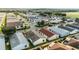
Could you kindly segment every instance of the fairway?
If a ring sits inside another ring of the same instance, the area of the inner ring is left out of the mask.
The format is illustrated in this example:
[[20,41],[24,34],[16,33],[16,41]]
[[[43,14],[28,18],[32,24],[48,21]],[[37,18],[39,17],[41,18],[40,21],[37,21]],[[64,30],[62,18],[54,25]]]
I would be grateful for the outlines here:
[[66,13],[67,17],[75,18],[79,18],[79,12],[68,12]]

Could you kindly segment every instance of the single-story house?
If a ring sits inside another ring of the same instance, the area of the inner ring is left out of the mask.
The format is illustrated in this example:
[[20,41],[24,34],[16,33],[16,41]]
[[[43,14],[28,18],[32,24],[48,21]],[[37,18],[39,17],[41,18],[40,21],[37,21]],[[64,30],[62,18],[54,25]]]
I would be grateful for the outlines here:
[[69,31],[56,27],[52,27],[48,28],[49,31],[57,33],[60,37],[62,37],[66,36],[70,34]]
[[58,36],[56,33],[48,31],[50,30],[44,29],[40,29],[39,32],[40,34],[50,41],[51,40],[58,38],[59,38],[59,34]]
[[73,34],[78,32],[78,30],[67,26],[59,26],[59,28],[66,30],[70,32],[70,34]]
[[11,27],[15,27],[16,29],[20,29],[25,28],[26,24],[25,25],[24,21],[21,20],[16,18],[15,16],[11,15],[12,16],[7,16],[7,22],[6,26]]
[[66,44],[67,45],[74,46],[72,47],[79,48],[79,39],[75,39],[71,38]]
[[16,32],[15,34],[10,37],[10,41],[11,49],[14,50],[19,50],[27,48],[29,48],[29,42],[28,41],[21,32]]
[[23,32],[24,36],[29,40],[30,40],[33,45],[36,45],[46,42],[46,39],[45,38],[41,38],[38,36],[32,31],[27,31],[29,32]]
[[66,25],[66,26],[79,30],[79,26],[75,25]]

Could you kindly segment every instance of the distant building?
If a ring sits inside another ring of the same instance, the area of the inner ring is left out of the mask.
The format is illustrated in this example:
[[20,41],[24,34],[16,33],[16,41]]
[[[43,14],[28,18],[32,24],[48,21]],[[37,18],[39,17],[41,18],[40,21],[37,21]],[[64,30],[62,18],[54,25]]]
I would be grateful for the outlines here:
[[47,22],[49,19],[48,17],[38,16],[31,16],[29,17],[28,17],[30,22],[33,23],[39,22],[42,21],[42,20]]
[[21,32],[16,32],[15,34],[10,37],[10,41],[11,49],[14,50],[19,50],[24,49],[29,47],[29,43],[27,39],[25,38]]
[[62,21],[62,17],[52,16],[51,19],[51,21],[49,22],[54,23],[60,23]]
[[75,19],[68,19],[64,22],[67,24],[74,24],[75,23]]
[[20,29],[25,28],[26,25],[23,23],[25,22],[19,19],[16,19],[18,18],[14,15],[8,15],[7,13],[7,26],[10,27],[15,27],[16,29]]
[[61,43],[52,43],[46,48],[43,49],[48,50],[74,50],[77,49],[70,46],[66,45],[65,45]]
[[34,17],[39,16],[39,13],[27,12],[26,15],[28,17]]
[[36,45],[46,42],[46,39],[45,38],[41,38],[34,33],[35,32],[29,31],[27,32],[25,32],[23,33],[26,38],[30,40],[33,44],[34,45]]
[[52,27],[48,28],[49,30],[49,31],[57,33],[60,37],[63,37],[69,35],[70,33],[66,30],[56,27]]
[[0,50],[5,50],[6,48],[5,43],[5,39],[3,35],[0,35]]
[[58,35],[53,32],[51,32],[46,29],[40,29],[39,32],[40,34],[49,40],[49,41],[54,39],[59,38],[59,35]]
[[79,26],[75,25],[67,25],[67,26],[72,28],[77,29],[79,30]]
[[52,20],[49,22],[54,23],[59,23],[63,20]]

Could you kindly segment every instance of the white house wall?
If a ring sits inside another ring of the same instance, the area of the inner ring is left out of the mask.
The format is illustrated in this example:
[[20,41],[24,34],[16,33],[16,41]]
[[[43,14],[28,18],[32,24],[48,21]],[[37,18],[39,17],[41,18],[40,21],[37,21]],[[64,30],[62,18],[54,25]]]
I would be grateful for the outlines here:
[[69,33],[72,34],[79,32],[78,31],[78,30],[73,30],[73,31]]
[[59,35],[53,35],[52,37],[48,38],[49,42],[51,40],[57,39],[55,38],[59,38]]
[[[29,46],[25,44],[22,44],[18,45],[15,47],[11,49],[13,50],[19,50],[24,49],[29,47]],[[26,46],[28,47],[25,47]]]
[[[40,44],[46,42],[46,38],[41,38],[39,39],[32,44],[36,45]],[[44,39],[44,42],[43,41]]]

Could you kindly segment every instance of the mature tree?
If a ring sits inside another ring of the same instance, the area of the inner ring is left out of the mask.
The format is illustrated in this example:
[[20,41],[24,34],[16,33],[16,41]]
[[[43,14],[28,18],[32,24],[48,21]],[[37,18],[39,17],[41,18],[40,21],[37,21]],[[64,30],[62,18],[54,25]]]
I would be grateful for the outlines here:
[[17,17],[18,13],[18,12],[14,12],[14,13]]
[[40,22],[37,22],[37,25],[40,26],[41,25]]
[[12,34],[16,32],[16,28],[14,27],[3,27],[2,30],[3,34],[8,35]]
[[37,25],[35,26],[42,27],[45,25],[45,21],[42,20],[41,22],[37,22]]
[[79,23],[79,18],[76,18],[75,22]]
[[41,13],[38,15],[42,16],[46,16],[46,14],[45,13]]
[[65,21],[67,20],[66,17],[63,17],[62,20]]
[[66,13],[55,13],[56,16],[66,16]]
[[3,26],[2,31],[5,36],[6,42],[10,41],[9,40],[10,35],[14,34],[16,32],[16,28],[14,27],[4,27]]
[[45,23],[42,19],[41,24],[42,25],[46,24]]
[[52,16],[52,12],[45,12],[45,14],[47,14],[50,18]]

